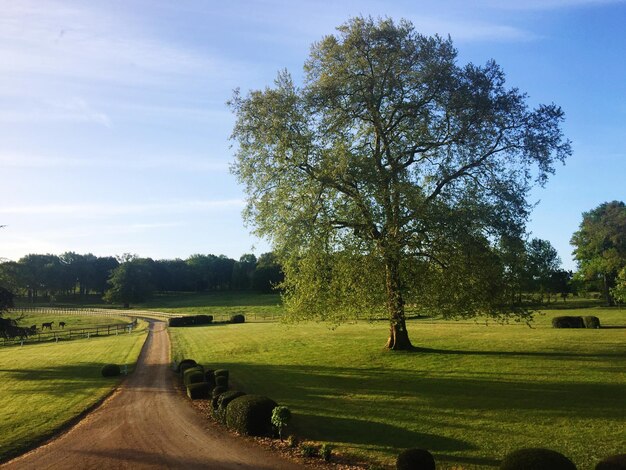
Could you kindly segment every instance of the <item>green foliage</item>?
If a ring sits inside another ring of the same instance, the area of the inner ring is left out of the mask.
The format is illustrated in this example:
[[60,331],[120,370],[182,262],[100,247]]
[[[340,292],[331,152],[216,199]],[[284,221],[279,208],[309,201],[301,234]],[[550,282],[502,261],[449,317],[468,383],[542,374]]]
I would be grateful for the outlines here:
[[212,389],[211,393],[212,401],[212,406],[213,410],[218,408],[218,403],[220,395],[228,391],[227,387],[221,386],[216,386]]
[[320,449],[320,456],[324,459],[325,463],[330,461],[332,456],[333,446],[327,443],[323,443]]
[[610,292],[616,303],[620,305],[626,303],[626,266],[619,272],[617,278],[615,287],[611,288]]
[[220,375],[216,376],[215,377],[215,385],[218,386],[228,388],[228,376]]
[[227,391],[220,394],[217,398],[217,407],[213,409],[214,411],[214,416],[221,422],[225,424],[226,418],[226,410],[230,402],[239,397],[246,395],[244,392],[238,391]]
[[293,434],[292,434],[288,436],[287,441],[288,447],[292,448],[296,448],[298,446],[299,442],[299,440],[297,436]]
[[555,451],[541,448],[527,448],[517,450],[508,454],[501,463],[499,469],[502,470],[576,470],[576,466],[565,456]]
[[118,376],[121,374],[121,370],[119,365],[115,364],[105,364],[101,369],[101,375],[104,377],[111,377]]
[[214,370],[210,369],[205,369],[205,381],[211,385],[211,386],[215,386],[216,385],[215,380]]
[[272,410],[271,423],[278,431],[279,436],[282,442],[283,435],[283,431],[291,420],[291,412],[288,407],[282,406],[277,406]]
[[245,316],[242,314],[234,314],[236,315],[232,315],[230,319],[230,323],[237,324],[246,322],[245,321]]
[[180,327],[211,324],[213,320],[213,315],[194,315],[192,316],[176,317],[168,319],[168,326],[173,327]]
[[271,434],[271,422],[272,410],[278,405],[274,401],[266,397],[257,395],[245,395],[232,401],[227,408],[226,413],[226,423],[229,428],[239,433],[254,436],[265,436]]
[[110,286],[103,298],[106,302],[127,304],[141,302],[146,300],[152,296],[154,289],[152,282],[151,264],[154,263],[151,259],[133,258],[127,260],[114,269],[108,282]]
[[582,317],[578,316],[559,316],[552,319],[552,326],[555,328],[585,328],[585,323]]
[[318,447],[312,444],[302,444],[300,447],[301,455],[304,457],[314,457],[318,455]]
[[227,378],[228,380],[229,374],[229,370],[225,369],[217,369],[214,371],[214,375],[217,379],[218,376],[223,376]]
[[[246,97],[236,92],[230,104],[237,120],[232,135],[238,146],[234,171],[248,194],[246,217],[256,228],[256,234],[270,238],[283,268],[286,305],[293,318],[330,317],[338,323],[363,312],[368,315],[387,309],[394,337],[390,349],[411,349],[405,328],[404,302],[419,302],[421,307],[453,316],[460,315],[526,313],[510,309],[503,294],[502,267],[490,243],[496,235],[521,233],[530,208],[524,199],[534,182],[544,184],[556,161],[562,161],[572,152],[559,127],[564,115],[556,105],[542,105],[529,110],[523,92],[506,88],[503,71],[493,60],[482,66],[457,64],[457,54],[450,39],[422,36],[409,22],[357,17],[338,27],[338,35],[329,35],[313,45],[305,67],[304,85],[298,87],[287,72],[280,73],[273,88],[251,91]],[[445,282],[460,269],[459,283]],[[411,295],[443,291],[442,296]]]
[[435,461],[431,453],[427,450],[415,448],[403,450],[396,459],[396,470],[435,470],[436,466]]
[[190,399],[205,399],[209,397],[210,393],[210,389],[209,385],[205,382],[199,382],[197,383],[191,383],[187,385],[187,394]]
[[626,203],[619,201],[614,201],[601,204],[593,210],[583,213],[583,218],[578,231],[574,233],[570,242],[575,247],[574,256],[578,263],[580,274],[589,280],[601,278],[603,283],[605,299],[608,305],[612,305],[611,288],[615,288],[615,281],[620,271],[626,267]]
[[607,457],[601,461],[595,466],[595,470],[626,470],[626,453]]

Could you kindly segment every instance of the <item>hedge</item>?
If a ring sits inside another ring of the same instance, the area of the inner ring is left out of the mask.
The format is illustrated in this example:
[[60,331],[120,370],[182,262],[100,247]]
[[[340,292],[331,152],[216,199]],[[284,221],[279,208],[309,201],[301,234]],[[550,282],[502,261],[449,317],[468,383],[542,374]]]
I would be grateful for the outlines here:
[[205,325],[213,323],[213,316],[209,315],[195,315],[193,316],[187,316],[171,318],[168,321],[168,325],[171,327],[183,327],[188,326]]
[[190,399],[205,399],[209,397],[210,390],[209,385],[205,382],[198,383],[192,383],[187,386],[187,394]]
[[121,370],[119,365],[115,364],[105,364],[101,369],[101,373],[103,377],[111,377],[118,376],[121,374]]
[[542,448],[525,448],[514,451],[508,454],[501,463],[500,470],[576,470],[576,466],[565,456],[555,451]]
[[231,429],[242,434],[254,436],[263,436],[272,434],[272,429],[271,420],[272,410],[277,406],[276,402],[265,396],[253,395],[245,395],[231,401],[226,409],[226,425]]
[[436,470],[435,461],[431,453],[427,450],[415,448],[403,450],[398,456],[396,462],[396,470]]

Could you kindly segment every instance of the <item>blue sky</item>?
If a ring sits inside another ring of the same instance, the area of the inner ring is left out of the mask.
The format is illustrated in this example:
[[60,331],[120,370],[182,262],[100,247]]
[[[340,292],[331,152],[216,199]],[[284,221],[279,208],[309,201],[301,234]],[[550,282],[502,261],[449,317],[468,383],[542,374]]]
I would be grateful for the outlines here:
[[574,154],[543,189],[533,190],[532,201],[537,203],[529,227],[533,236],[550,240],[559,252],[566,268],[573,269],[569,239],[581,221],[581,214],[603,202],[626,197],[626,3],[622,1],[583,0],[381,1],[299,1],[293,0],[231,1],[2,1],[0,15],[0,223],[9,225],[0,232],[0,258],[16,259],[28,253],[90,252],[103,256],[129,252],[156,258],[185,258],[194,253],[224,254],[236,258],[247,252],[263,253],[269,246],[250,235],[241,218],[244,193],[227,169],[233,155],[228,139],[234,120],[225,103],[237,86],[244,91],[270,86],[278,70],[287,68],[298,81],[311,44],[354,15],[367,15],[409,19],[421,33],[451,35],[462,62],[483,63],[493,57],[506,71],[508,84],[527,92],[531,104],[555,102],[566,111],[565,133],[573,142]]

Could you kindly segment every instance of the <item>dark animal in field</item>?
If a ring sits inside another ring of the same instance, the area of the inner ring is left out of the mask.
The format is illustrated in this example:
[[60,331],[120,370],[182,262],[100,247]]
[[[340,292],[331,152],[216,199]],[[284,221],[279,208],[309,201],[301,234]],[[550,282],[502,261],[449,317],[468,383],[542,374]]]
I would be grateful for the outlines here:
[[35,325],[31,325],[29,329],[34,332],[37,330],[37,326]]
[[43,330],[47,328],[50,329],[52,329],[52,326],[54,322],[48,322],[46,323],[42,323],[41,329]]
[[59,326],[60,328],[64,328],[66,325],[66,323],[64,322],[59,322]]

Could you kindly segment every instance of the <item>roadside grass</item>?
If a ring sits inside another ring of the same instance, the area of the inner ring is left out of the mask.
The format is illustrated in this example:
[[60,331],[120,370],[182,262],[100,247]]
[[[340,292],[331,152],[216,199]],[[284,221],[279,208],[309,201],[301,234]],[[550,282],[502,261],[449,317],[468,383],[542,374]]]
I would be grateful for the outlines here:
[[[546,447],[566,454],[582,469],[592,469],[601,458],[625,451],[626,343],[626,310],[598,308],[566,310],[560,307],[537,315],[531,328],[518,324],[485,326],[482,320],[457,321],[411,320],[408,325],[413,344],[429,349],[416,353],[394,353],[383,350],[387,326],[383,322],[348,324],[333,330],[320,323],[285,325],[278,323],[258,323],[170,329],[174,358],[191,357],[206,365],[230,369],[232,385],[249,393],[265,394],[291,409],[295,417],[290,431],[313,440],[332,443],[337,449],[390,465],[401,448],[422,447],[433,452],[440,468],[495,468],[506,453],[522,447]],[[574,315],[596,315],[607,328],[596,330],[550,328],[553,315]]]
[[44,440],[82,412],[102,399],[120,382],[121,378],[102,378],[100,370],[105,363],[117,363],[132,370],[140,352],[147,333],[147,323],[140,322],[138,328],[129,334],[64,342],[28,345],[21,347],[0,348],[0,462],[18,454]]

